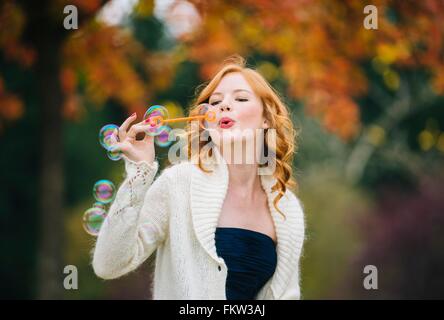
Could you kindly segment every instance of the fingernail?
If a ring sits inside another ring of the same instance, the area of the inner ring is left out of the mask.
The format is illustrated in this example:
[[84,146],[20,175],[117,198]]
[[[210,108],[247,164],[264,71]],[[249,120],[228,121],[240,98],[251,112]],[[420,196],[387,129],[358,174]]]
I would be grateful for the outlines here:
[[136,112],[135,112],[130,116],[132,117],[136,115]]

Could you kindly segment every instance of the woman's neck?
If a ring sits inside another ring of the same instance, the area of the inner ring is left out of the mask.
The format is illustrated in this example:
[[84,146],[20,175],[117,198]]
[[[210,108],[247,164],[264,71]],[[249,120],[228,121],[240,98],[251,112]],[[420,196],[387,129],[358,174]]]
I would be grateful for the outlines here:
[[235,192],[238,196],[244,199],[253,201],[257,198],[258,194],[261,190],[261,184],[260,177],[257,170],[258,168],[257,164],[228,164],[229,178],[229,185],[228,187],[231,192]]
[[[229,176],[229,193],[234,192],[237,197],[241,197],[242,199],[254,201],[260,196],[261,188],[261,180],[258,174],[258,165],[254,156],[247,157],[246,152],[246,148],[245,146],[241,149],[242,157],[233,153],[237,152],[233,149],[233,145],[230,145],[231,152],[224,152],[224,147],[223,145],[219,147],[219,152],[225,160],[228,166]],[[227,149],[226,145],[225,149]]]

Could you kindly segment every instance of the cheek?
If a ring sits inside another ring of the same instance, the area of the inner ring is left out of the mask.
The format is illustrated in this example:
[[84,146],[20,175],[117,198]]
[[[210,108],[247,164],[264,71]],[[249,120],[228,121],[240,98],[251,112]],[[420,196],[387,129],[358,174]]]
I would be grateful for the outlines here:
[[238,115],[238,119],[240,123],[243,128],[255,128],[260,127],[261,123],[262,116],[263,110],[261,105],[256,103],[253,103],[249,104],[245,104],[244,106],[240,106],[237,113]]

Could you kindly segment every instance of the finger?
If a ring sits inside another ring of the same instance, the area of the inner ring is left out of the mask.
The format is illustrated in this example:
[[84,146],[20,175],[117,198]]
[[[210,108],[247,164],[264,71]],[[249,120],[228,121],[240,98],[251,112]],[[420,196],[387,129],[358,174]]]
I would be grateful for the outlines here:
[[127,141],[119,143],[118,143],[113,151],[120,151],[122,154],[127,155],[133,151],[133,147],[132,144]]
[[125,143],[119,142],[114,144],[113,145],[113,146],[108,150],[112,152],[116,152],[120,151],[123,152],[124,150],[122,149],[125,149],[124,144]]
[[132,115],[125,120],[119,128],[119,136],[122,141],[126,136],[129,125],[137,118],[137,114],[135,113],[132,114]]
[[146,133],[150,127],[151,128],[150,124],[136,124],[131,127],[127,134],[127,137],[130,139],[135,139],[137,134],[140,133]]
[[147,134],[145,134],[145,136],[143,140],[145,142],[154,142],[154,137]]

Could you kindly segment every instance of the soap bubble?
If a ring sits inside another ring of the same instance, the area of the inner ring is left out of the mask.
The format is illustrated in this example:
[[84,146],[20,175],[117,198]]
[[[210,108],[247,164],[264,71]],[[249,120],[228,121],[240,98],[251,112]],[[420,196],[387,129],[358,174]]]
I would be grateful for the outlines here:
[[160,147],[167,147],[171,145],[173,141],[171,140],[170,142],[169,139],[170,133],[172,129],[168,126],[161,126],[159,130],[160,132],[154,139],[155,143]]
[[156,116],[160,116],[164,119],[167,119],[168,117],[168,110],[163,106],[157,105],[153,105],[146,111],[143,118],[145,120],[151,117]]
[[113,201],[115,196],[115,187],[113,183],[111,181],[107,180],[100,180],[95,183],[95,184],[93,188],[93,193],[94,197],[97,201],[105,204],[109,203]]
[[109,124],[102,127],[99,133],[99,141],[102,146],[103,147],[107,150],[108,150],[114,146],[118,141],[118,133],[119,127],[113,124]]
[[93,207],[99,208],[105,210],[106,210],[106,205],[104,203],[100,202],[95,202],[93,205]]
[[[150,118],[156,117],[160,117],[165,120],[168,119],[169,113],[168,115],[168,111],[165,107],[158,105],[152,105],[145,113],[143,119],[146,120]],[[161,130],[162,124],[158,121],[156,121],[156,123],[152,125],[147,129],[146,133],[151,136],[156,136],[160,134],[163,130],[162,128]]]
[[101,227],[107,215],[105,210],[101,208],[97,207],[92,207],[85,211],[83,218],[83,226],[86,232],[91,235],[96,236],[98,235]]
[[112,147],[108,150],[107,151],[107,155],[110,160],[117,161],[121,159],[122,157],[122,152],[118,149],[114,147]]

